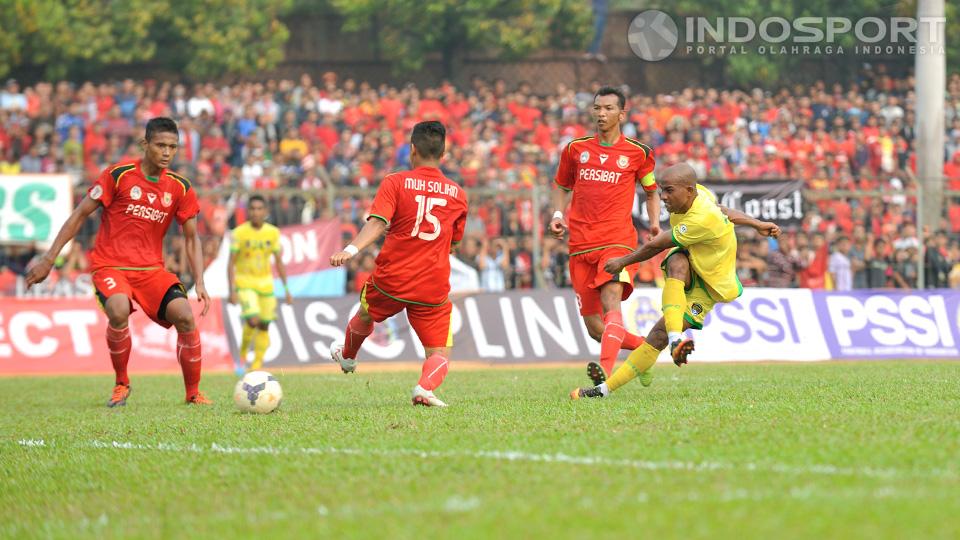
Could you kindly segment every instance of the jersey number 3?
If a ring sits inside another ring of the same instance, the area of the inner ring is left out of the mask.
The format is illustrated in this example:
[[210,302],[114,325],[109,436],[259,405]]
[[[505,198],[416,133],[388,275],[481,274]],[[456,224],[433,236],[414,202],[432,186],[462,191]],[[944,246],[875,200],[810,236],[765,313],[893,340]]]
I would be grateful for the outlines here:
[[[438,218],[431,213],[435,206],[447,206],[447,200],[443,198],[428,198],[422,195],[416,195],[415,199],[418,204],[417,217],[416,222],[410,235],[426,241],[432,241],[439,237],[441,230],[441,226]],[[421,231],[420,228],[424,219],[434,227],[432,232]]]

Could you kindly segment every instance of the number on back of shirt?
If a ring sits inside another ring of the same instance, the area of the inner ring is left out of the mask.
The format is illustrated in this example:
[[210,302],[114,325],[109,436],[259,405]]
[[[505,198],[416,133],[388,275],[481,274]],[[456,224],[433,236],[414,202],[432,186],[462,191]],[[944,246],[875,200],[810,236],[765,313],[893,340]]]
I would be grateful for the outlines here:
[[[432,241],[439,237],[441,230],[441,225],[439,219],[431,213],[434,207],[447,205],[447,200],[444,198],[427,197],[423,195],[416,195],[415,199],[418,204],[417,217],[416,222],[410,235],[426,241]],[[425,221],[434,227],[431,232],[421,231],[421,224]]]

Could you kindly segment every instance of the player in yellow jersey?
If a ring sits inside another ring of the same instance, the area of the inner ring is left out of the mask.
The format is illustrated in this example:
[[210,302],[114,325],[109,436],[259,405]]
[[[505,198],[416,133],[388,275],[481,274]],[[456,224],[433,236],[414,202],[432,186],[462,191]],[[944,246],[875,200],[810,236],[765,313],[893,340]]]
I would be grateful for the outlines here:
[[[270,261],[271,256],[284,287],[286,303],[292,303],[292,298],[287,288],[287,277],[281,256],[280,233],[277,227],[266,222],[267,211],[264,197],[252,194],[248,201],[247,211],[249,220],[232,231],[231,251],[228,263],[228,278],[230,289],[230,303],[241,305],[241,316],[244,322],[240,347],[240,359],[243,364],[252,341],[254,350],[254,359],[250,367],[251,371],[261,369],[264,356],[269,344],[269,324],[275,320],[277,301],[274,295],[273,278]],[[239,375],[245,367],[242,363],[237,369]]]
[[704,320],[716,303],[732,302],[742,294],[742,287],[736,273],[736,254],[737,244],[734,225],[744,225],[754,228],[760,235],[778,237],[781,231],[776,224],[757,220],[741,212],[720,206],[711,192],[697,183],[695,171],[686,163],[670,166],[658,179],[663,203],[670,213],[671,230],[663,232],[631,254],[608,261],[604,270],[615,276],[626,266],[647,260],[664,250],[673,247],[662,265],[666,277],[662,303],[663,316],[648,334],[644,343],[635,349],[607,381],[591,388],[576,388],[571,393],[572,400],[584,397],[603,397],[639,375],[643,385],[649,385],[651,368],[662,350],[669,344],[674,363],[679,366],[687,362],[687,357],[694,349],[693,339],[683,338],[682,331],[688,328],[702,329]]

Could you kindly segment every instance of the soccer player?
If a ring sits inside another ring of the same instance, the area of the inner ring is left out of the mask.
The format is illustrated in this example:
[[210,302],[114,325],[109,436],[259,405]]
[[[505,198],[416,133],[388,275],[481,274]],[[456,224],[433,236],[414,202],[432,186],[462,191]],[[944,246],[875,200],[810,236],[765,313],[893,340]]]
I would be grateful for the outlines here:
[[203,280],[203,259],[197,230],[198,198],[187,179],[167,169],[177,152],[179,136],[178,127],[172,119],[159,117],[148,120],[142,145],[144,158],[119,163],[103,171],[65,222],[48,251],[37,260],[27,272],[26,281],[29,286],[44,281],[65,243],[75,237],[84,220],[98,208],[102,208],[101,223],[90,259],[96,297],[108,320],[106,338],[116,376],[112,396],[106,405],[113,407],[125,405],[131,391],[127,368],[132,344],[128,323],[134,300],[151,320],[166,328],[174,325],[178,331],[177,356],[183,375],[187,404],[212,404],[199,389],[201,374],[201,342],[185,289],[175,274],[165,271],[162,249],[164,235],[174,220],[180,223],[185,239],[186,251],[198,298],[203,303],[202,316],[206,315],[210,302]]
[[[262,366],[264,356],[269,344],[269,324],[276,319],[276,304],[270,260],[271,256],[284,287],[286,304],[292,304],[292,298],[287,287],[286,271],[282,261],[279,228],[266,222],[267,210],[264,198],[259,195],[253,195],[248,198],[247,213],[249,220],[232,231],[231,251],[228,263],[228,281],[230,288],[229,302],[241,305],[241,317],[244,321],[240,349],[241,362],[245,363],[250,344],[253,343],[254,357],[250,370],[259,370]],[[243,368],[238,367],[238,376]]]
[[[654,195],[657,185],[654,174],[655,162],[651,147],[622,135],[620,127],[625,118],[625,96],[620,90],[610,87],[598,89],[594,99],[593,114],[597,127],[597,134],[572,140],[562,152],[555,180],[558,187],[553,196],[555,212],[549,226],[552,234],[560,239],[569,228],[570,275],[581,315],[590,336],[601,344],[599,362],[592,361],[587,364],[587,374],[595,384],[601,384],[612,370],[620,349],[634,350],[644,342],[642,338],[626,331],[621,312],[621,302],[629,297],[633,290],[632,282],[639,265],[629,265],[613,274],[606,272],[604,266],[608,260],[630,253],[638,243],[638,236],[631,217],[638,183],[645,191],[651,238],[660,233],[659,221],[660,207],[659,199]],[[562,211],[569,206],[570,210],[566,219]]]
[[741,212],[720,206],[711,192],[697,183],[695,171],[688,165],[682,162],[663,171],[660,180],[661,197],[670,215],[671,230],[662,232],[651,241],[628,255],[606,261],[605,270],[614,274],[626,266],[647,260],[664,250],[673,247],[662,264],[666,278],[663,290],[662,304],[663,316],[647,335],[644,343],[630,353],[627,359],[608,380],[591,388],[572,390],[571,399],[606,396],[639,375],[643,384],[649,384],[648,370],[668,343],[674,363],[679,366],[687,362],[687,357],[694,349],[693,341],[684,337],[682,333],[686,328],[702,329],[704,320],[716,303],[732,302],[742,294],[742,286],[736,274],[736,242],[735,225],[750,226],[763,236],[779,237],[781,231],[776,224],[757,220]]
[[435,396],[433,391],[442,383],[448,371],[449,349],[452,345],[451,324],[452,306],[448,298],[450,269],[449,254],[462,239],[467,213],[467,198],[463,188],[445,177],[438,167],[445,150],[445,127],[435,120],[415,124],[411,137],[411,163],[414,169],[386,175],[377,192],[367,222],[351,243],[330,258],[333,266],[341,266],[387,231],[384,244],[376,260],[376,268],[364,286],[360,298],[360,309],[347,325],[345,343],[332,344],[331,356],[346,373],[354,370],[356,356],[365,338],[371,334],[374,324],[405,310],[411,325],[424,346],[426,358],[418,384],[412,390],[413,405],[445,407],[445,403]]

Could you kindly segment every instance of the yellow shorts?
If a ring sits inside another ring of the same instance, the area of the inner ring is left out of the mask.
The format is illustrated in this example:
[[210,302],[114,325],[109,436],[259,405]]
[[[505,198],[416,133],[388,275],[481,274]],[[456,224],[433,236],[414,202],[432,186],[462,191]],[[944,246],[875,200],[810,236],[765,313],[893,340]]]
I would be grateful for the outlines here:
[[276,316],[277,300],[273,293],[264,294],[252,289],[239,289],[237,294],[241,308],[241,317],[245,320],[256,317],[262,322],[271,322],[275,320]]
[[[691,328],[698,330],[702,330],[704,321],[706,316],[713,308],[717,302],[711,295],[704,280],[690,267],[691,279],[691,284],[689,288],[685,288],[685,293],[687,302],[687,306],[684,314],[684,318],[689,324]],[[672,255],[679,253],[686,254],[689,258],[689,252],[680,248],[674,248],[662,262],[661,267],[666,278],[666,268],[667,262]]]

